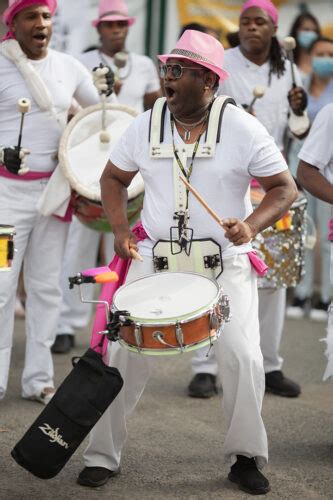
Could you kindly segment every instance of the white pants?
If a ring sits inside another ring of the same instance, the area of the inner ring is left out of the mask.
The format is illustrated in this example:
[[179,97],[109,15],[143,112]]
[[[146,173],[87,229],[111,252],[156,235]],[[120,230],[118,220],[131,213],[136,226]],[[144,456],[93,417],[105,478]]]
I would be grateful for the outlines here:
[[0,399],[4,397],[6,391],[8,379],[14,326],[14,312],[17,284],[22,263],[24,260],[24,279],[27,296],[26,305],[26,344],[25,361],[22,379],[22,396],[27,397],[40,393],[45,386],[53,386],[53,364],[50,349],[54,341],[59,312],[61,298],[60,279],[60,271],[68,229],[68,224],[64,223],[53,217],[43,217],[37,213],[36,204],[44,189],[47,181],[26,181],[1,178],[0,187],[0,223],[15,226],[16,233],[15,240],[15,252],[12,269],[8,272],[0,272],[0,323],[1,327],[0,344]]
[[[91,267],[95,267],[97,259],[101,237],[103,233],[90,229],[84,225],[75,217],[74,217],[70,227],[62,270],[61,283],[62,291],[63,295],[61,307],[61,311],[57,331],[58,335],[65,334],[74,334],[75,330],[84,328],[88,325],[91,315],[93,305],[81,302],[78,287],[70,290],[68,284],[68,277],[73,276],[79,272]],[[106,256],[108,264],[114,256],[114,238],[113,233],[104,233],[104,237],[106,249]],[[84,295],[87,300],[93,299],[94,293],[94,288],[91,284],[84,287]]]
[[[286,298],[286,289],[282,288],[278,289],[258,289],[259,295],[259,313],[260,335],[260,343],[264,361],[264,369],[266,373],[281,369],[283,363],[283,359],[279,354],[280,344],[284,325]],[[192,359],[192,370],[194,374],[201,373],[209,373],[216,376],[218,373],[218,365],[214,350],[211,350],[208,356],[206,349],[198,349],[195,353]],[[224,272],[222,275],[222,284],[223,282]]]
[[[330,241],[328,240],[329,224],[332,214],[332,210],[331,205],[320,200],[314,197],[310,194],[306,193],[308,202],[307,209],[308,216],[311,216],[319,233],[320,260],[321,264],[320,283],[320,298],[324,303],[328,303],[331,299],[333,295],[333,288],[330,279]],[[305,272],[304,276],[299,284],[295,289],[295,296],[301,299],[311,298],[313,296],[315,276],[315,250],[305,249]]]
[[[261,410],[265,387],[263,365],[259,335],[257,283],[255,274],[245,254],[224,259],[223,286],[224,291],[230,298],[232,318],[226,325],[221,336],[214,346],[217,361],[222,375],[224,392],[222,403],[228,428],[224,448],[225,457],[232,463],[236,460],[236,453],[251,457],[256,457],[259,468],[267,462],[268,454],[267,437],[261,414]],[[132,353],[116,343],[111,345],[110,365],[118,368],[124,380],[124,386],[120,393],[90,433],[89,444],[84,455],[86,467],[100,466],[113,470],[119,467],[122,449],[126,439],[126,417],[132,412],[140,397],[149,378],[155,357]],[[127,281],[153,273],[151,258],[146,257],[143,263],[133,261]],[[168,360],[159,357],[159,363]]]

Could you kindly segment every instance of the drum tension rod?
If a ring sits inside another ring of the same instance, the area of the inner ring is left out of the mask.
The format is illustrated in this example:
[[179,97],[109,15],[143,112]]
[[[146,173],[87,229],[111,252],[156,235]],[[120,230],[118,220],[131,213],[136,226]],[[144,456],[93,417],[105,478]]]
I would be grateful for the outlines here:
[[117,311],[113,313],[110,313],[111,321],[107,325],[107,336],[109,340],[114,342],[119,340],[119,334],[121,326],[129,326],[134,323],[128,319],[131,314],[127,311]]

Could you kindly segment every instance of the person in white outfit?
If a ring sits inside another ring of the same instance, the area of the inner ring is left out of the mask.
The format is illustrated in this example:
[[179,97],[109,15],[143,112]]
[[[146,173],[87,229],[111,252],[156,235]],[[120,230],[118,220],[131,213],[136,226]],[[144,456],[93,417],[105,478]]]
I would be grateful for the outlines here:
[[[280,45],[275,35],[277,30],[278,18],[277,10],[269,0],[248,0],[243,6],[240,18],[240,45],[225,52],[225,67],[231,76],[220,84],[219,93],[232,96],[239,105],[249,106],[253,98],[253,91],[257,85],[265,88],[264,96],[256,101],[254,107],[255,116],[266,128],[275,141],[279,149],[283,151],[283,137],[287,126],[290,107],[297,111],[303,98],[300,78],[294,66],[296,80],[299,87],[292,90],[293,85],[290,65],[283,56]],[[284,324],[286,297],[286,288],[261,288],[259,292],[259,312],[261,347],[263,353],[266,378],[266,390],[278,395],[288,397],[297,397],[300,393],[300,386],[286,377],[281,370],[283,361],[279,351]],[[197,350],[192,361],[192,370],[194,375],[187,389],[190,397],[209,398],[217,392],[217,379],[218,367],[213,348],[207,357],[206,350]]]
[[[204,33],[188,30],[183,34],[170,54],[159,56],[166,97],[156,102],[152,116],[149,111],[137,117],[124,134],[113,151],[101,179],[102,198],[108,218],[114,227],[116,255],[128,259],[133,249],[141,252],[144,262],[132,261],[127,281],[153,273],[153,247],[160,240],[170,240],[170,228],[175,225],[175,217],[179,222],[180,235],[186,234],[189,227],[194,231],[189,258],[194,271],[198,262],[196,252],[192,252],[193,246],[200,247],[202,239],[211,238],[222,252],[223,272],[218,279],[229,297],[233,317],[216,343],[216,355],[223,378],[224,390],[223,406],[228,429],[225,442],[225,455],[231,466],[228,478],[246,491],[255,494],[263,494],[269,492],[269,482],[259,470],[267,461],[268,446],[261,410],[264,393],[264,375],[259,333],[257,284],[256,273],[250,263],[251,239],[285,212],[297,195],[296,187],[280,152],[266,130],[255,118],[236,106],[227,103],[223,109],[222,98],[214,99],[219,80],[223,81],[229,76],[223,69],[223,46],[214,38]],[[119,471],[122,449],[126,439],[126,419],[134,408],[142,393],[149,377],[154,357],[133,353],[114,343],[110,350],[110,365],[118,367],[124,380],[122,391],[93,429],[85,455],[85,466],[78,478],[79,484],[94,487],[104,484]],[[138,244],[128,225],[125,208],[126,189],[138,170],[142,174],[145,184],[145,198],[141,217],[146,239]],[[181,172],[223,220],[223,229],[185,189],[179,178]],[[253,213],[249,192],[250,181],[254,176],[267,192],[260,206]],[[214,125],[216,146],[207,149],[206,142]],[[154,154],[157,139],[161,156]],[[212,112],[221,104],[219,116]],[[184,213],[188,218],[188,223],[182,223]]]
[[[44,216],[39,213],[37,205],[57,164],[57,154],[60,137],[66,122],[69,108],[74,96],[83,107],[98,102],[99,97],[91,75],[83,65],[70,56],[48,49],[48,45],[52,32],[52,18],[57,6],[56,0],[10,0],[8,8],[4,11],[3,19],[9,30],[0,46],[0,202],[0,222],[15,226],[16,234],[14,243],[16,250],[11,271],[7,273],[0,273],[0,399],[4,399],[8,381],[14,324],[15,298],[20,268],[24,261],[24,280],[27,294],[26,307],[26,345],[25,360],[22,378],[22,397],[47,403],[54,393],[53,366],[50,348],[54,341],[61,299],[59,275],[67,236],[68,224],[54,216]],[[31,103],[31,109],[26,111],[21,146],[17,146],[21,118],[16,105],[21,98]],[[31,154],[26,158],[27,148]]]
[[[333,116],[333,103],[325,106],[317,115],[312,125],[310,133],[298,155],[300,160],[297,171],[297,180],[305,189],[315,197],[333,206],[333,145],[332,138]],[[328,362],[323,379],[326,380],[333,377],[333,303],[331,302],[329,309],[328,328],[326,341],[327,345],[326,353]],[[333,284],[333,247],[331,243],[331,260],[330,275],[331,281]],[[333,242],[333,219],[330,220],[329,235],[330,241]]]
[[[151,108],[155,101],[161,94],[159,78],[154,64],[151,59],[145,56],[126,51],[125,46],[129,27],[134,23],[135,19],[129,16],[126,4],[119,0],[101,0],[99,7],[99,18],[92,22],[100,34],[101,48],[81,54],[80,60],[90,71],[101,63],[110,67],[116,76],[115,91],[119,103],[126,105],[134,109],[139,113]],[[113,256],[113,233],[101,233],[83,225],[75,217],[71,225],[65,255],[62,280],[63,298],[56,340],[51,352],[58,353],[67,353],[74,344],[74,335],[76,330],[88,326],[92,308],[80,302],[79,295],[68,290],[67,277],[94,265],[96,261],[101,239],[103,237],[107,260],[108,264]],[[124,59],[122,68],[117,68],[117,58],[120,54]],[[86,298],[92,298],[93,290],[87,287]]]

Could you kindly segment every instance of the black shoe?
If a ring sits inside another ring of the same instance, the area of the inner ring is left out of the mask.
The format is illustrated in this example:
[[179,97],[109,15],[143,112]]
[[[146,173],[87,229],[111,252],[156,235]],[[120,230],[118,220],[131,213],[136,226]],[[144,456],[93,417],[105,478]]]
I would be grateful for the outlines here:
[[328,311],[330,303],[328,302],[324,302],[320,300],[313,305],[313,307],[310,312],[310,319],[317,321],[320,321],[327,322],[328,318]]
[[53,353],[60,354],[64,354],[70,352],[71,348],[74,347],[75,340],[74,339],[74,335],[67,334],[63,334],[61,335],[57,335],[54,343],[52,347],[51,348],[51,352]]
[[237,455],[237,459],[236,463],[232,466],[228,478],[229,480],[237,484],[240,489],[248,493],[255,495],[265,494],[269,492],[270,490],[269,482],[266,478],[258,469],[254,458],[248,458],[241,455]]
[[193,378],[190,383],[188,387],[188,394],[190,397],[201,398],[209,398],[217,394],[216,380],[216,376],[208,373],[197,373]]
[[110,478],[115,476],[120,473],[120,469],[113,471],[103,467],[85,467],[80,473],[77,479],[77,483],[83,486],[92,487],[98,487],[103,485],[107,483]]
[[272,393],[284,397],[297,397],[301,394],[301,389],[299,385],[291,380],[284,376],[282,371],[273,371],[265,374],[266,386],[266,392]]

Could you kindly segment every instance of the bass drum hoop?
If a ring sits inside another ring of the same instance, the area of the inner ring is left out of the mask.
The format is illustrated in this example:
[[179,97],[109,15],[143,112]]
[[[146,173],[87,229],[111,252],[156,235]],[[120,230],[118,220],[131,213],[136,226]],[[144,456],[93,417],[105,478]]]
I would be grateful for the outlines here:
[[[78,177],[73,174],[69,162],[67,154],[68,149],[67,147],[70,136],[77,123],[88,115],[96,112],[97,111],[102,111],[103,108],[101,103],[84,108],[75,115],[73,119],[67,125],[62,135],[59,146],[59,165],[70,185],[73,190],[92,201],[101,201],[101,197],[88,190],[86,186],[79,181]],[[134,117],[138,116],[138,112],[134,109],[125,105],[106,103],[105,108],[106,111],[122,111]]]

